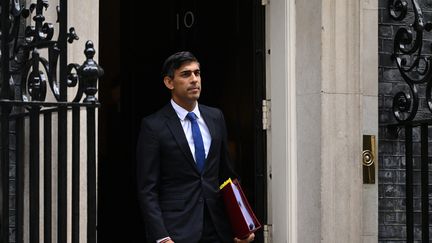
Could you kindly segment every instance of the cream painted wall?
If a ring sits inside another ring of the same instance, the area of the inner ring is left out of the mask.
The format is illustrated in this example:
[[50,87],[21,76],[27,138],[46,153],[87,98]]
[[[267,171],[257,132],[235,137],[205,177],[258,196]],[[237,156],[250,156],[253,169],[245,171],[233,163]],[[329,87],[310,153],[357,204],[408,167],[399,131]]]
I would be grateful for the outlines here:
[[68,0],[68,25],[75,28],[80,39],[76,41],[72,44],[68,46],[68,53],[70,61],[82,64],[85,60],[84,50],[86,41],[90,40],[94,43],[96,50],[95,60],[98,60],[98,56],[99,26],[99,0]]
[[322,225],[321,234],[321,242],[342,242],[358,243],[362,242],[362,170],[360,157],[361,153],[362,129],[360,70],[360,11],[359,0],[323,0],[322,5],[322,60],[321,109],[322,113],[321,118],[322,143],[321,148],[321,204],[322,210],[321,221]]
[[271,101],[271,129],[268,133],[269,195],[269,222],[273,227],[273,242],[296,242],[307,243],[326,242],[330,243],[339,242],[344,243],[377,242],[378,199],[377,184],[364,186],[362,180],[361,152],[362,148],[362,134],[377,134],[377,30],[377,6],[375,1],[337,0],[313,0],[305,1],[283,0],[272,0],[267,7],[267,48],[271,50],[267,58],[267,83],[268,97]]
[[[360,76],[362,91],[363,103],[362,101],[363,134],[372,135],[376,135],[376,141],[378,141],[378,53],[378,1],[370,0],[364,0],[361,4],[361,16],[360,31],[361,35],[360,46],[361,53],[360,58]],[[376,156],[375,167],[375,184],[363,184],[363,243],[378,243],[378,159]]]
[[320,242],[322,225],[321,218],[322,209],[321,200],[322,171],[320,162],[322,142],[321,117],[323,112],[321,110],[321,47],[321,18],[322,13],[321,0],[296,1],[296,55],[295,59],[296,65],[295,74],[296,72],[296,90],[295,94],[296,100],[297,139],[297,163],[298,193],[297,197],[298,211],[298,242]]

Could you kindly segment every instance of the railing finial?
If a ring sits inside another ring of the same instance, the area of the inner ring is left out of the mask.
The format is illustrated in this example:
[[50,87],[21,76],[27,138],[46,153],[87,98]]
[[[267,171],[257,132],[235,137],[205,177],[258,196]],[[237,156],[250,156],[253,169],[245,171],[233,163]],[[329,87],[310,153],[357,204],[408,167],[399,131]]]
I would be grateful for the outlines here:
[[84,85],[84,92],[86,95],[84,102],[91,103],[96,103],[97,101],[96,95],[97,91],[97,80],[102,76],[104,72],[102,68],[96,63],[93,58],[95,54],[94,46],[92,41],[86,41],[86,47],[84,52],[87,58],[85,62],[80,67],[78,70],[79,79]]

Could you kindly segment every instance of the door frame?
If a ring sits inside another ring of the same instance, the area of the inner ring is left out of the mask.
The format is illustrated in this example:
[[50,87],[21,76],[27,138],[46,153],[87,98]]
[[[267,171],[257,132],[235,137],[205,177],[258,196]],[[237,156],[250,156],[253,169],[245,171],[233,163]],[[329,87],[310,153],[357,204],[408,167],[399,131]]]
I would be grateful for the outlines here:
[[295,0],[273,1],[266,7],[266,74],[266,96],[271,102],[271,128],[267,133],[267,151],[268,223],[272,226],[269,229],[271,236],[270,242],[288,242],[293,243],[297,242],[298,236],[297,193],[297,141],[296,122],[297,118],[296,111],[296,67],[295,63],[296,55],[296,31]]

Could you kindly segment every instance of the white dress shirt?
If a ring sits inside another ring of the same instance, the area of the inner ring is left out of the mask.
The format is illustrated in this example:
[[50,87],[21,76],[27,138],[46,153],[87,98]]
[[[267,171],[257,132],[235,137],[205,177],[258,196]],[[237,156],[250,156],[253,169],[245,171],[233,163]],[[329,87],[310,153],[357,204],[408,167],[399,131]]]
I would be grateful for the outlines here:
[[[188,113],[188,111],[177,104],[171,98],[171,103],[180,120],[183,129],[190,148],[192,154],[195,161],[195,148],[193,140],[192,129],[191,123],[189,119],[185,117]],[[211,142],[211,136],[208,128],[204,120],[201,115],[198,106],[198,102],[192,112],[197,116],[197,123],[198,123],[203,140],[205,151],[205,153],[206,159],[208,154]]]

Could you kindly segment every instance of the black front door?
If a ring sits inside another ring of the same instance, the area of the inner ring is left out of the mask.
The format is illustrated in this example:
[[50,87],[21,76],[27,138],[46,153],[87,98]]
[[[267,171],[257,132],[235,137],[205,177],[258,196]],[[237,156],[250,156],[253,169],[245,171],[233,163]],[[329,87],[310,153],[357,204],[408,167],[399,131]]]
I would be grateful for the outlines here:
[[[107,166],[105,180],[100,183],[101,193],[100,203],[102,203],[99,221],[101,226],[100,242],[110,242],[116,233],[110,230],[115,226],[105,222],[113,208],[119,206],[116,219],[123,232],[121,238],[125,242],[142,242],[144,235],[135,196],[135,145],[141,118],[154,112],[169,102],[170,94],[164,85],[160,73],[163,60],[174,52],[188,50],[195,54],[201,64],[203,89],[199,103],[220,108],[224,113],[227,124],[230,154],[247,195],[260,220],[265,224],[266,218],[265,153],[265,134],[261,128],[261,103],[264,96],[264,53],[263,8],[260,1],[244,1],[236,0],[230,1],[164,0],[162,1],[138,1],[133,4],[122,3],[122,20],[121,71],[121,113],[122,133],[117,135],[106,135],[110,141],[123,141],[116,144],[118,149],[114,152],[108,149],[105,158]],[[112,183],[122,183],[124,191],[132,195],[119,195],[115,193],[116,198],[108,196]],[[109,178],[121,174],[116,182]],[[103,172],[104,161],[100,161],[100,166]],[[120,151],[120,156],[109,156]],[[262,233],[258,233],[258,238],[262,238]]]

